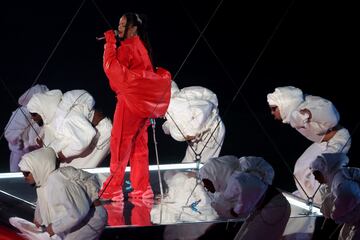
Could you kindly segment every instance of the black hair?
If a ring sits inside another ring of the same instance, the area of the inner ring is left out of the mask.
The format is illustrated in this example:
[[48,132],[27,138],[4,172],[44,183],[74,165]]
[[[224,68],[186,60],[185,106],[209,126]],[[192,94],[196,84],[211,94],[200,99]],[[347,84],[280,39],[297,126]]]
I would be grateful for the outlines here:
[[150,60],[153,65],[152,50],[151,45],[149,39],[147,31],[147,15],[129,12],[122,15],[126,17],[127,23],[126,21],[125,32],[125,36],[127,33],[128,27],[131,26],[136,26],[137,28],[137,33],[144,44],[145,48],[147,49]]

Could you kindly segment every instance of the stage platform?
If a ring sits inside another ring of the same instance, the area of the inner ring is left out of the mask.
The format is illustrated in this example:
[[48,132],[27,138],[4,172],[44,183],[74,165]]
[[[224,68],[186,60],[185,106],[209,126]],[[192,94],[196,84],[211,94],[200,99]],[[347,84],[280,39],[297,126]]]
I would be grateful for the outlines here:
[[[161,195],[159,179],[159,174],[162,182],[163,192],[167,193],[167,186],[163,179],[164,172],[173,170],[196,172],[197,164],[168,164],[159,166],[160,170],[158,172],[158,166],[150,166],[150,177],[153,190],[156,197],[154,200],[136,200],[128,199],[125,194],[124,202],[113,202],[104,205],[108,212],[109,217],[107,226],[102,235],[101,239],[220,239],[214,236],[221,236],[221,239],[233,239],[237,232],[243,222],[243,219],[218,219],[207,221],[205,216],[199,217],[201,213],[189,210],[188,206],[179,207],[178,209],[171,209],[171,213],[176,215],[172,221],[169,217],[168,207],[164,207],[161,203]],[[36,193],[34,188],[30,186],[24,181],[22,173],[0,173],[0,225],[14,229],[7,220],[11,217],[20,217],[32,221],[35,207],[36,197]],[[291,219],[312,218],[323,218],[317,206],[312,206],[312,213],[309,215],[309,206],[303,201],[288,193],[283,192],[291,205]],[[109,168],[86,169],[104,179],[109,173]],[[154,208],[160,209],[159,215],[154,216]],[[129,168],[127,168],[125,179],[129,179]],[[180,217],[187,215],[194,214],[192,218]],[[129,186],[124,185],[124,191],[128,191]],[[188,208],[185,213],[184,208]]]

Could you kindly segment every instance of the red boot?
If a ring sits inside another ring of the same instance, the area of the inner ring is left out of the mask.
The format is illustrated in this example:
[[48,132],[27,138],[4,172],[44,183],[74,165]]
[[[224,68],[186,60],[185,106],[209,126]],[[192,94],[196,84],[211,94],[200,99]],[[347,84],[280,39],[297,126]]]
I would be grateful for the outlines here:
[[133,191],[128,194],[129,198],[137,198],[150,199],[154,198],[154,194],[152,190],[151,186],[148,186],[146,190],[145,191],[139,190],[135,190]]
[[109,185],[105,190],[101,189],[99,192],[99,198],[104,200],[119,201],[123,201],[124,199],[124,195],[122,190],[118,190],[118,189],[113,187]]

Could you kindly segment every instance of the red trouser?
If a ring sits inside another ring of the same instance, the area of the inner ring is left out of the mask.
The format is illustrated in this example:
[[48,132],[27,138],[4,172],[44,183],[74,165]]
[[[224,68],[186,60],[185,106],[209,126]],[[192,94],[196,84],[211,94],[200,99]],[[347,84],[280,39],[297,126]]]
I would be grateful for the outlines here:
[[151,210],[153,206],[154,200],[152,199],[130,199],[130,202],[135,206],[132,208],[131,215],[131,223],[132,225],[141,226],[151,226]]
[[103,205],[106,210],[108,215],[107,224],[107,225],[112,226],[119,226],[126,225],[125,218],[123,213],[124,209],[124,202],[120,201],[122,202],[112,202],[104,204]]
[[140,190],[145,191],[149,183],[149,172],[148,168],[149,164],[148,159],[148,134],[147,130],[150,123],[148,119],[144,118],[140,118],[133,114],[126,106],[125,102],[121,99],[119,99],[115,110],[111,140],[110,149],[111,154],[110,165],[110,177],[104,182],[104,187],[110,182],[106,189],[107,193],[121,190],[124,181],[125,169],[129,161],[131,167],[130,178],[131,184],[134,190]]

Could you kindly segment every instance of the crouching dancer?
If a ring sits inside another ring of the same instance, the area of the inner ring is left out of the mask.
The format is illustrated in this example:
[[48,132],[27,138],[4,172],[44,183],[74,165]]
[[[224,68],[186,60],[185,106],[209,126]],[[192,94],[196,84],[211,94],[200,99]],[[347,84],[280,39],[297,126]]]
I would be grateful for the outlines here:
[[36,187],[37,197],[37,202],[35,211],[34,222],[38,227],[43,226],[46,231],[51,236],[57,235],[59,238],[68,240],[72,239],[81,240],[99,239],[100,235],[104,229],[107,219],[106,211],[97,199],[98,199],[99,184],[94,175],[79,169],[70,166],[58,168],[56,166],[56,156],[53,148],[42,148],[26,154],[25,154],[19,164],[20,169],[24,176],[26,182]]

